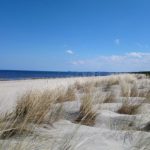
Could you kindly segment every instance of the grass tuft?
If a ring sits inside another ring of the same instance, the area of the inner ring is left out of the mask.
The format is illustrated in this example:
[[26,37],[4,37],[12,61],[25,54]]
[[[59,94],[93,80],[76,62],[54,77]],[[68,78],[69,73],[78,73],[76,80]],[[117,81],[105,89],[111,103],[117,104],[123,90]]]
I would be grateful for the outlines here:
[[131,105],[126,102],[122,105],[122,106],[118,111],[119,114],[126,114],[130,115],[135,114],[136,109],[140,106],[140,104],[132,105]]
[[51,92],[53,91],[43,91],[45,92],[41,93],[30,92],[24,95],[17,103],[16,108],[14,112],[15,117],[18,121],[22,121],[38,123],[42,123],[46,114],[47,114],[50,109],[50,108],[55,101],[56,101],[56,96]]
[[116,97],[114,92],[112,91],[111,91],[107,93],[105,97],[103,102],[106,103],[113,103]]
[[121,90],[121,96],[125,97],[129,97],[130,95],[130,87],[129,83],[125,82],[126,81],[122,81],[120,82]]
[[130,89],[130,97],[138,97],[139,95],[137,84],[135,81],[131,86]]
[[58,91],[57,96],[58,94],[56,101],[58,103],[69,101],[72,101],[76,99],[75,89],[74,85],[70,85],[66,90],[62,89],[63,88],[59,89],[58,89],[57,93]]
[[92,94],[90,93],[86,93],[82,96],[81,101],[81,103],[79,115],[76,119],[75,121],[84,125],[93,126],[95,123],[96,116],[96,112],[94,112],[92,106],[93,108],[92,103]]
[[58,95],[57,94],[59,93],[54,93],[54,91],[49,91],[47,90],[43,92],[29,92],[23,95],[17,102],[16,106],[14,110],[11,114],[6,115],[4,119],[1,119],[0,127],[1,131],[1,138],[7,138],[16,135],[20,135],[26,133],[31,133],[32,129],[30,128],[29,130],[29,126],[30,124],[34,124],[49,123],[51,126],[53,122],[57,120],[62,112],[62,108],[61,105],[58,107],[56,107],[56,100]]
[[74,86],[79,92],[84,93],[88,93],[92,90],[90,89],[94,87],[94,83],[90,82],[81,83],[77,82],[74,84]]

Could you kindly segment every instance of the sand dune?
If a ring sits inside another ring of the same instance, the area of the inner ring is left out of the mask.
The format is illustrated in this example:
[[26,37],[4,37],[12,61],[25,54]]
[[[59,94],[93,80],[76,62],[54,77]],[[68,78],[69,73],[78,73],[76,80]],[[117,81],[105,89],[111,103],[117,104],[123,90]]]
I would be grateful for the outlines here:
[[0,143],[0,149],[5,150],[31,149],[36,150],[106,150],[143,150],[145,149],[150,150],[150,79],[143,75],[123,74],[121,75],[113,75],[105,77],[66,78],[62,79],[39,79],[31,80],[9,81],[0,81],[0,110],[1,114],[0,125],[0,132],[1,136]]

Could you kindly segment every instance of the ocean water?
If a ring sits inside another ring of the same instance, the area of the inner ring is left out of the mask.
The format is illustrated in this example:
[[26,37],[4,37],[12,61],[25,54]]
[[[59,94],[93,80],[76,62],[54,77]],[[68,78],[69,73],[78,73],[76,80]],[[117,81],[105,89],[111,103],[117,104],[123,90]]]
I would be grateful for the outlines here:
[[56,78],[73,77],[78,77],[95,76],[104,76],[112,74],[113,73],[107,72],[68,72],[46,71],[26,71],[10,70],[0,70],[0,80],[15,80],[26,79],[30,79],[47,78]]

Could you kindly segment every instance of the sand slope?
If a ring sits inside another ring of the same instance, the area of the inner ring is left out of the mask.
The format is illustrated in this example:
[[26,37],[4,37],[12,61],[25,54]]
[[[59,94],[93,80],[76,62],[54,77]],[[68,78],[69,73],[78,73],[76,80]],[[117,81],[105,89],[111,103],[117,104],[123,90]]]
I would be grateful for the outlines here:
[[[68,150],[72,149],[79,150],[146,150],[150,150],[150,109],[150,102],[148,98],[139,94],[141,91],[145,90],[144,92],[150,90],[150,79],[142,76],[140,78],[134,75],[115,75],[117,76],[103,77],[75,78],[59,79],[46,79],[32,80],[10,81],[0,81],[0,110],[1,114],[9,111],[10,112],[14,109],[17,100],[21,95],[27,91],[34,90],[57,89],[58,87],[62,87],[66,88],[67,86],[71,85],[77,81],[83,83],[90,81],[100,81],[100,85],[95,87],[93,91],[93,97],[92,101],[93,105],[93,110],[96,111],[96,117],[94,125],[90,126],[79,124],[73,123],[78,114],[80,110],[81,103],[80,98],[83,94],[80,92],[76,92],[76,101],[69,101],[61,103],[63,107],[64,113],[62,118],[54,123],[53,125],[44,123],[39,125],[35,124],[31,124],[28,126],[34,126],[34,133],[30,135],[26,136],[18,136],[3,140],[1,138],[0,143],[1,149],[9,149],[11,150],[16,149],[16,144],[19,145],[17,149],[50,150]],[[117,111],[127,102],[131,105],[139,104],[139,107],[135,110],[133,114],[122,114]],[[127,88],[127,86],[131,86],[136,82],[136,90],[138,91],[138,95],[127,97],[121,94],[121,87]],[[104,89],[106,81],[107,83],[109,78],[113,80],[117,78],[120,81],[119,84],[111,85],[108,89]],[[103,102],[104,97],[112,90],[115,94],[115,98],[110,102]],[[123,85],[122,82],[125,82]],[[128,84],[126,85],[126,81]]]

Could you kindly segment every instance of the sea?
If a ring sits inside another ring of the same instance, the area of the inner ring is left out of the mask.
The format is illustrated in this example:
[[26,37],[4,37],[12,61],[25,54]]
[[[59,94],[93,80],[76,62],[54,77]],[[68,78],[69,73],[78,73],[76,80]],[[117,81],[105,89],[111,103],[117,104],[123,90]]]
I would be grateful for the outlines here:
[[29,79],[33,79],[50,78],[57,78],[74,77],[81,77],[98,76],[106,76],[114,73],[110,72],[76,72],[68,71],[64,72],[58,71],[28,71],[12,70],[0,70],[0,80],[16,80]]

